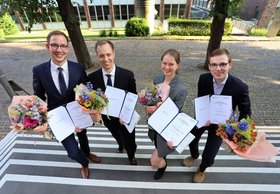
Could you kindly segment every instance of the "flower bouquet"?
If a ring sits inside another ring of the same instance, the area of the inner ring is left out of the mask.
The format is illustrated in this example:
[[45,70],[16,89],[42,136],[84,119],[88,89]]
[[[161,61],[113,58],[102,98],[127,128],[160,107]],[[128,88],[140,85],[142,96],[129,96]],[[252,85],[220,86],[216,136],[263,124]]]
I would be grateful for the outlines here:
[[14,96],[11,104],[8,108],[8,113],[12,124],[10,128],[14,129],[18,131],[34,131],[40,133],[48,132],[47,131],[47,103],[41,100],[39,97],[35,96]]
[[225,143],[229,146],[231,151],[244,158],[250,160],[264,162],[276,162],[275,158],[274,156],[279,154],[279,150],[273,146],[270,142],[266,140],[266,134],[263,132],[258,132],[255,127],[254,123],[248,116],[246,119],[244,118],[239,121],[236,114],[232,113],[229,120],[227,120],[226,124],[219,124],[216,134],[222,138]]
[[138,102],[143,105],[148,106],[154,106],[158,104],[156,103],[162,102],[162,93],[159,85],[157,85],[153,87],[152,88],[147,86],[142,90],[138,94],[139,97]]
[[76,94],[76,99],[78,102],[82,107],[82,111],[85,112],[90,113],[92,117],[92,115],[94,115],[98,114],[97,122],[100,123],[102,123],[100,115],[104,108],[108,109],[108,99],[99,87],[97,90],[93,90],[93,85],[89,82],[87,82],[86,85],[82,84],[79,85],[74,88],[74,90]]

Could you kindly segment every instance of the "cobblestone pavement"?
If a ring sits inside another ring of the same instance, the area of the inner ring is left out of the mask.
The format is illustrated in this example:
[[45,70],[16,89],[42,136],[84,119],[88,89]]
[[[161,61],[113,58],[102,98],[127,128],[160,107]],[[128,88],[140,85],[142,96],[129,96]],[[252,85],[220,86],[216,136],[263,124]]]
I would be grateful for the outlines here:
[[[231,71],[232,74],[239,77],[249,85],[253,113],[252,117],[257,125],[280,126],[280,108],[279,104],[280,100],[280,46],[279,41],[223,41],[221,47],[226,48],[232,53],[233,59],[233,67]],[[184,111],[192,117],[194,113],[193,101],[197,93],[197,83],[199,75],[207,71],[197,68],[197,64],[204,62],[208,43],[208,41],[170,40],[143,40],[128,39],[124,40],[112,40],[116,48],[116,64],[134,71],[137,82],[137,87],[139,91],[146,84],[152,82],[154,75],[160,71],[160,57],[164,50],[171,48],[175,48],[181,53],[182,61],[179,75],[188,87],[188,93],[184,108]],[[34,43],[0,43],[0,68],[6,74],[7,78],[15,81],[29,92],[32,93],[32,66],[48,60],[49,56],[45,48],[45,43],[39,42]],[[7,108],[11,101],[4,88],[0,85],[0,138],[3,138],[9,131],[9,120],[7,116]],[[95,60],[94,45],[96,41],[88,41],[87,45],[93,60]],[[143,116],[139,124],[145,124],[145,113],[140,105],[135,108]],[[76,61],[73,50],[71,50],[69,59]]]

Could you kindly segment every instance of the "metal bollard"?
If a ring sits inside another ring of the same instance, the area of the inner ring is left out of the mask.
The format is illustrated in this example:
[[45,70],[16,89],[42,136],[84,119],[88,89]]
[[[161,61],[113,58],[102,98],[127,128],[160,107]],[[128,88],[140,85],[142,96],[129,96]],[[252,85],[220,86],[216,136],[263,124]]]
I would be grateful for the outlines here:
[[16,94],[15,92],[9,83],[5,75],[0,68],[0,82],[10,97],[12,99]]

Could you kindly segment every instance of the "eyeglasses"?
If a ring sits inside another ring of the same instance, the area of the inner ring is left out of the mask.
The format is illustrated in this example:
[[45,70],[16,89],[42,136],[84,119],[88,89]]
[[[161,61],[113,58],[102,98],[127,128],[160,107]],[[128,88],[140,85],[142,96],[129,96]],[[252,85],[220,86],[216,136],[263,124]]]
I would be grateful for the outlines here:
[[54,43],[49,45],[52,47],[50,48],[57,50],[59,48],[63,49],[61,50],[65,50],[70,46],[63,44],[59,45]]
[[214,63],[210,63],[212,64],[209,64],[209,69],[215,69],[219,67],[221,69],[225,69],[227,67],[228,63],[222,63],[218,64]]

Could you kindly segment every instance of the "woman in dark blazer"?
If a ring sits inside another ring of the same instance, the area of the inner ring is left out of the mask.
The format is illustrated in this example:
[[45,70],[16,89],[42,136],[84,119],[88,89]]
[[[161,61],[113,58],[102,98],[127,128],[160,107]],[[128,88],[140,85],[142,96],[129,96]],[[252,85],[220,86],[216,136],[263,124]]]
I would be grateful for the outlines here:
[[[161,66],[163,74],[157,75],[154,79],[154,85],[159,85],[160,88],[163,94],[163,101],[168,97],[170,97],[180,110],[182,109],[184,102],[186,98],[187,89],[184,83],[179,78],[177,74],[178,70],[180,66],[180,56],[179,52],[173,49],[171,49],[164,52],[161,58]],[[149,129],[149,136],[154,143],[156,148],[153,152],[151,158],[151,166],[158,169],[154,175],[154,179],[156,180],[160,179],[163,175],[167,167],[166,156],[171,153],[176,149],[172,146],[172,142],[168,142],[155,131],[153,129]],[[156,106],[148,106],[146,107],[148,114],[152,114],[160,104],[159,102]]]

